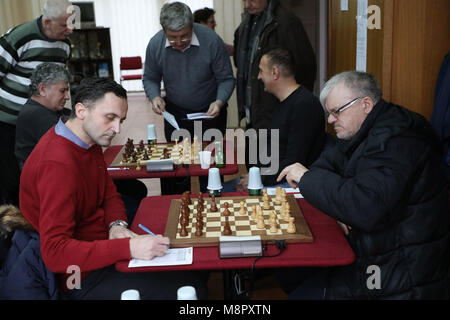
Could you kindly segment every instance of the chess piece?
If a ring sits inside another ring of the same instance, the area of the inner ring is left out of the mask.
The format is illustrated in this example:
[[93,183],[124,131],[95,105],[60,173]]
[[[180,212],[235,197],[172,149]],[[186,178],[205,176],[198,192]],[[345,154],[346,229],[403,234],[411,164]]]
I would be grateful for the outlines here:
[[263,217],[263,214],[262,209],[260,205],[257,205],[257,218]]
[[241,215],[245,215],[246,214],[245,203],[246,202],[242,201],[240,203],[240,211],[239,211]]
[[263,206],[265,210],[271,209],[270,208],[269,198],[267,194],[267,192],[264,197],[263,195]]
[[204,206],[202,202],[199,202],[197,205],[197,213],[198,213],[202,214],[204,210]]
[[257,217],[257,207],[258,206],[254,205],[252,207],[252,212],[251,217],[252,219],[256,219]]
[[294,223],[295,219],[294,217],[290,217],[289,219],[289,223],[286,231],[288,232],[286,233],[296,233],[296,228]]
[[213,212],[218,212],[217,204],[216,203],[214,194],[213,196],[212,194],[211,205],[210,211]]
[[186,215],[185,214],[181,214],[183,215],[180,215],[180,225],[182,226],[186,226],[188,223],[188,219]]
[[228,216],[226,216],[225,219],[225,223],[223,233],[225,235],[231,235],[232,233],[228,218]]
[[282,189],[281,187],[277,187],[276,190],[276,196],[274,202],[274,204],[279,205],[281,204],[281,189]]
[[196,224],[201,228],[203,228],[204,223],[203,222],[203,217],[201,216],[199,217],[197,217],[197,221]]
[[231,214],[231,213],[228,208],[229,208],[229,203],[227,202],[224,203],[224,208],[225,208],[222,214],[224,216],[230,216]]
[[287,201],[284,205],[284,211],[282,212],[283,214],[282,218],[284,219],[282,220],[289,221],[290,215],[290,206],[288,202]]
[[182,225],[180,231],[180,235],[181,237],[185,237],[189,234],[188,233],[187,229],[185,225]]
[[203,204],[204,203],[203,196],[201,192],[199,192],[198,197],[198,202]]
[[278,231],[278,229],[276,223],[273,223],[270,227],[269,232],[272,233],[277,233]]
[[141,170],[141,165],[140,161],[137,161],[137,163],[136,170],[139,171]]
[[188,205],[192,204],[192,202],[190,196],[190,191],[186,191],[183,193],[183,197],[187,200],[187,204],[190,204]]
[[257,226],[256,224],[257,229],[265,229],[265,225],[263,216],[258,216],[257,221]]
[[202,228],[202,227],[199,221],[198,221],[196,225],[196,230],[195,235],[197,236],[201,236],[203,235]]

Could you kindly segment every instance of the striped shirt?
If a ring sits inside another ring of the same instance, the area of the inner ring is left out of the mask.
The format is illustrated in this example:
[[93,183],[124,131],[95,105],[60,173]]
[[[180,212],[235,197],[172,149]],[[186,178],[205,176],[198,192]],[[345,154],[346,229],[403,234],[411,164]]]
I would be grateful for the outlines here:
[[42,30],[41,17],[15,27],[0,37],[0,121],[14,125],[16,124],[18,114],[21,108],[28,100],[29,94],[30,76],[34,69],[40,64],[46,62],[53,62],[58,64],[65,65],[70,56],[71,49],[69,40],[53,40],[46,37]]

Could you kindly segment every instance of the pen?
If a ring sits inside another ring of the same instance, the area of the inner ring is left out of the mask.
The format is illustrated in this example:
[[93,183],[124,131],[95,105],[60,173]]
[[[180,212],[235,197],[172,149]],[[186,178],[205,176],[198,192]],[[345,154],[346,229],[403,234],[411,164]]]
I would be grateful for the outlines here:
[[147,228],[141,224],[138,224],[139,227],[146,232],[153,236],[155,236],[155,234]]
[[128,170],[131,168],[125,167],[108,167],[107,169],[108,171],[117,170]]
[[[154,233],[147,228],[141,224],[138,224],[138,228],[139,227],[146,232],[153,236],[157,236]],[[169,243],[168,247],[171,248],[171,246]]]

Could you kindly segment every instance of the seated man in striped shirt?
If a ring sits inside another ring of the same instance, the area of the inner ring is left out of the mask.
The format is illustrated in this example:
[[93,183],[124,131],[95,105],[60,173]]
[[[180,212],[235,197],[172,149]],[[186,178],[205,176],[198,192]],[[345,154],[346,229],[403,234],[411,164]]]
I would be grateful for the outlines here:
[[12,203],[18,205],[18,197],[19,171],[14,152],[15,146],[15,128],[19,112],[28,99],[31,72],[44,61],[65,65],[70,56],[70,43],[67,36],[73,32],[69,26],[71,11],[67,9],[72,4],[66,0],[47,0],[41,17],[13,28],[0,37],[0,154],[3,154],[0,158],[0,203]]

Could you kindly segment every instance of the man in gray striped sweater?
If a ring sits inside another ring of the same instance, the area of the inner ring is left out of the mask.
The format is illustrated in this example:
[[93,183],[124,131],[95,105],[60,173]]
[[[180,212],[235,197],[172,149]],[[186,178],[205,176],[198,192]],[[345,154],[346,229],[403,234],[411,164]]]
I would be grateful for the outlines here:
[[26,102],[29,96],[30,77],[33,70],[40,64],[44,62],[52,62],[65,65],[70,56],[70,43],[67,36],[73,32],[70,26],[71,9],[69,11],[70,2],[66,0],[47,0],[44,6],[42,16],[36,19],[12,28],[0,37],[0,174],[0,204],[7,203],[18,204],[18,195],[19,173],[17,161],[14,154],[15,134],[16,121],[21,108]]

